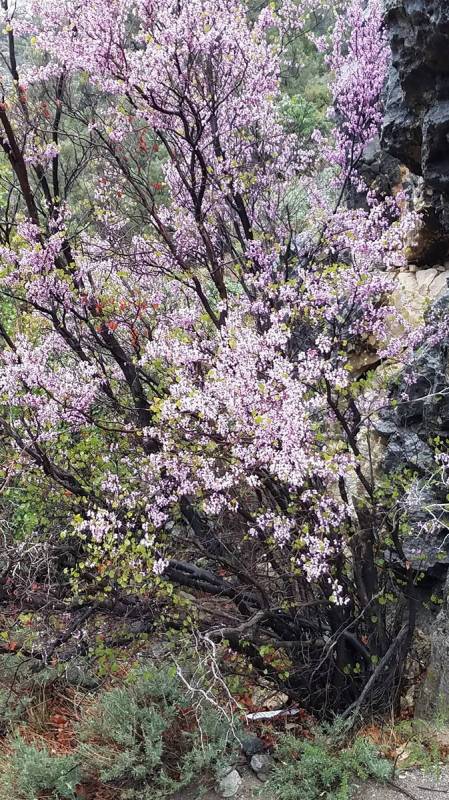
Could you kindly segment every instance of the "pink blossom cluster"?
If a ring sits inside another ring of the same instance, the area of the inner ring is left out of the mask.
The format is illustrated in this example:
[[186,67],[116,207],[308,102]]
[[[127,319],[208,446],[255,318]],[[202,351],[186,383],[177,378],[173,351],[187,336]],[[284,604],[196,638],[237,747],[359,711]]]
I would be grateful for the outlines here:
[[[224,539],[232,531],[240,549],[249,543],[277,563],[280,576],[292,569],[338,606],[347,602],[335,569],[347,557],[346,541],[355,517],[351,486],[372,498],[373,488],[365,472],[357,442],[362,426],[351,358],[370,340],[385,360],[406,358],[413,341],[402,334],[391,336],[391,322],[399,317],[388,301],[393,282],[379,267],[401,265],[410,219],[391,221],[393,203],[370,200],[369,211],[345,209],[341,189],[353,178],[364,147],[376,134],[380,120],[379,97],[388,58],[377,0],[354,0],[335,26],[331,58],[336,127],[331,142],[316,141],[306,172],[297,139],[283,130],[280,112],[280,44],[289,24],[301,28],[297,3],[284,2],[278,14],[269,8],[251,25],[241,0],[59,0],[31,2],[33,16],[16,25],[48,59],[46,67],[28,65],[29,91],[62,74],[68,82],[84,81],[100,95],[100,111],[94,120],[78,115],[83,140],[92,143],[95,182],[90,219],[54,200],[47,226],[30,199],[30,218],[17,229],[17,238],[1,246],[3,292],[27,309],[27,332],[16,332],[0,358],[1,399],[16,409],[23,439],[36,443],[57,442],[47,472],[57,479],[71,468],[72,449],[60,435],[65,425],[73,434],[84,425],[102,437],[103,447],[91,469],[92,484],[75,531],[116,549],[129,533],[152,556],[154,576],[163,575],[180,546],[179,518],[186,529],[192,507]],[[42,169],[45,177],[57,169],[65,148],[48,147],[34,155],[30,145],[24,164]],[[302,192],[310,207],[305,254],[300,247],[301,222],[295,203]],[[151,157],[162,152],[159,180],[150,177]],[[322,181],[323,153],[338,180]]]

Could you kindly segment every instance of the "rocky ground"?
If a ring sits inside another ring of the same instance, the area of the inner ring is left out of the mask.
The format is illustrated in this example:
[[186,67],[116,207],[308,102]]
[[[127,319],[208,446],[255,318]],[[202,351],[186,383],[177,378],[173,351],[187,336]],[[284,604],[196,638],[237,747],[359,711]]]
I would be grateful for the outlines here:
[[[449,766],[443,765],[437,774],[421,770],[411,770],[400,773],[395,778],[394,785],[381,785],[370,782],[366,784],[356,785],[354,787],[352,800],[399,800],[404,797],[410,800],[442,800],[449,795]],[[239,768],[240,782],[236,792],[228,797],[232,797],[236,800],[274,800],[271,794],[265,790],[263,783],[259,780],[246,768]],[[223,800],[224,794],[213,791],[209,791],[202,795],[196,786],[190,791],[179,794],[172,800],[196,800],[200,796],[204,800]],[[300,786],[298,786],[297,800],[303,800]]]
[[[439,775],[434,777],[430,773],[419,770],[408,771],[398,775],[395,782],[399,788],[388,787],[371,784],[359,787],[354,792],[353,800],[398,800],[405,797],[411,800],[442,800],[449,795],[449,767],[443,766]],[[297,799],[300,800],[300,794]]]
[[[237,793],[232,796],[235,800],[269,800],[266,793],[261,794],[263,791],[263,784],[253,775],[248,771],[241,771],[241,783]],[[174,796],[173,800],[196,800],[199,796],[198,788]],[[224,794],[213,791],[209,791],[201,795],[201,800],[223,800]]]
[[[391,783],[381,784],[370,781],[366,783],[355,784],[353,788],[352,800],[398,800],[403,797],[413,800],[442,800],[446,795],[449,799],[449,765],[443,764],[439,767],[431,770],[414,769],[398,771]],[[233,798],[237,800],[275,800],[270,791],[265,788],[264,779],[266,773],[262,765],[262,771],[256,774],[249,764],[243,762],[225,776],[215,791],[207,791],[203,794],[200,787],[196,786],[189,791],[185,791],[176,795],[172,800],[196,800],[200,795],[203,800],[223,800],[223,798]],[[302,800],[301,786],[298,786],[297,800]],[[267,762],[271,761],[268,755]]]
[[[404,797],[410,800],[442,800],[449,795],[449,766],[443,766],[437,776],[423,770],[412,770],[399,773],[395,779],[395,786],[388,786],[371,783],[355,786],[352,800],[399,800]],[[264,785],[253,775],[245,769],[240,771],[241,781],[239,788],[232,796],[235,800],[274,800],[270,793],[264,790]],[[172,800],[196,800],[199,796],[198,789],[196,788],[178,795]],[[201,795],[202,800],[222,800],[223,794],[210,791]],[[300,786],[298,786],[297,800],[303,800]]]

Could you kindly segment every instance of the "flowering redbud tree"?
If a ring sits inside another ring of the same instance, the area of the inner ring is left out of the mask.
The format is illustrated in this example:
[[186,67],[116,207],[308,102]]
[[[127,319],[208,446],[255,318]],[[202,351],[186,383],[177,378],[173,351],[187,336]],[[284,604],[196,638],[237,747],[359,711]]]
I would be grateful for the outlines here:
[[[407,222],[391,224],[393,203],[370,199],[368,211],[344,209],[344,190],[353,179],[364,146],[377,132],[381,115],[378,103],[388,61],[379,2],[355,0],[336,25],[331,57],[336,128],[328,143],[318,134],[305,143],[283,129],[280,111],[282,66],[289,35],[309,35],[308,23],[318,4],[287,0],[248,18],[243,0],[41,0],[12,8],[3,0],[3,94],[0,110],[2,160],[0,425],[5,455],[2,480],[29,541],[54,548],[54,562],[64,577],[47,586],[46,601],[67,610],[119,607],[125,597],[140,597],[152,619],[168,625],[170,602],[211,637],[225,642],[252,667],[315,711],[392,700],[413,627],[410,581],[394,573],[404,560],[390,508],[366,453],[374,402],[367,397],[367,375],[355,366],[358,354],[374,348],[380,360],[401,363],[414,341],[389,304],[390,278],[377,267],[399,264]],[[8,589],[22,604],[37,602],[44,579],[21,580],[20,560]],[[407,588],[395,614],[386,614],[386,597],[397,597]],[[19,491],[33,506],[32,516],[20,517]]]

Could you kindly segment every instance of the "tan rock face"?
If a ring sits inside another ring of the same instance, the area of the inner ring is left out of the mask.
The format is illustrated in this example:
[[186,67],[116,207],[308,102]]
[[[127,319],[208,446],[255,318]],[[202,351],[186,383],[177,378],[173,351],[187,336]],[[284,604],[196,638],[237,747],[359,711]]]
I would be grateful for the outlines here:
[[440,297],[443,292],[448,288],[449,270],[440,271],[436,268],[417,270],[413,272],[398,272],[396,287],[392,295],[392,302],[395,307],[410,324],[419,325],[422,321],[424,312],[429,305]]
[[435,267],[430,269],[423,269],[415,272],[415,277],[418,290],[422,290],[426,292],[439,273]]

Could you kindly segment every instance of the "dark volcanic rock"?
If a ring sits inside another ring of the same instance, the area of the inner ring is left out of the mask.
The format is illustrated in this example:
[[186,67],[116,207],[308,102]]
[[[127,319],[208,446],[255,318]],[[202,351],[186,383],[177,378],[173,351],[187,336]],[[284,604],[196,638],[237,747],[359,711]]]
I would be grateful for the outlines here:
[[408,166],[411,171],[423,177],[425,202],[423,208],[425,236],[418,256],[421,263],[436,263],[446,257],[449,251],[449,3],[445,0],[386,0],[386,23],[392,51],[392,65],[386,90],[382,145],[389,154]]
[[415,433],[411,431],[398,429],[390,439],[388,443],[384,462],[384,466],[387,472],[393,472],[399,468],[405,467],[426,474],[434,468],[434,454],[430,447]]
[[[378,137],[367,145],[358,168],[359,173],[371,191],[381,198],[394,195],[396,189],[402,182],[403,177],[402,173],[403,168],[399,160],[382,149],[380,141]],[[350,208],[369,208],[365,190],[358,190],[354,184],[348,188],[346,200]]]
[[[444,262],[449,255],[449,0],[384,0],[386,24],[392,50],[392,64],[385,93],[385,113],[381,141],[382,147],[417,176],[412,195],[412,206],[422,214],[422,221],[412,257],[413,262],[422,266],[430,266]],[[386,441],[385,471],[393,473],[405,466],[415,475],[402,500],[402,509],[407,519],[410,533],[404,540],[405,556],[414,569],[423,571],[435,587],[446,573],[449,560],[449,520],[446,481],[441,481],[432,449],[437,436],[446,448],[449,435],[449,343],[447,335],[443,341],[427,341],[416,353],[409,371],[405,370],[391,391],[398,404],[381,415],[376,428]],[[430,662],[417,707],[417,715],[426,717],[434,715],[449,700],[449,578],[446,584],[444,604],[432,628]],[[446,325],[449,318],[449,291],[433,305],[429,314]]]
[[[442,340],[426,343],[417,350],[410,364],[391,385],[390,394],[392,401],[380,414],[374,425],[377,432],[385,439],[386,445],[383,467],[387,474],[394,474],[408,468],[416,477],[401,502],[411,531],[404,541],[404,551],[408,560],[413,566],[438,579],[442,578],[449,563],[449,522],[447,510],[447,487],[436,479],[438,468],[432,444],[437,436],[441,441],[449,438],[449,343],[447,334],[442,333]],[[446,321],[449,314],[449,290],[428,310],[426,318],[438,326]]]
[[411,485],[402,502],[403,509],[406,513],[410,531],[403,541],[403,548],[405,556],[414,569],[422,571],[428,578],[444,579],[449,563],[449,543],[447,539],[448,527],[446,508],[446,493],[442,487],[429,486],[426,481],[415,480]]
[[[447,334],[442,333],[440,340],[433,343],[426,343],[417,350],[410,364],[393,384],[391,390],[392,399],[396,400],[394,407],[390,407],[381,412],[375,426],[378,433],[388,438],[393,437],[390,460],[390,470],[395,469],[394,454],[395,441],[403,445],[402,462],[426,470],[430,450],[426,443],[433,436],[449,436],[449,342]],[[449,289],[432,305],[426,316],[426,321],[445,332],[449,313]],[[417,438],[421,438],[421,446]],[[421,454],[417,455],[420,448]],[[401,399],[406,396],[406,400]]]
[[250,758],[255,755],[261,754],[265,752],[266,747],[264,742],[257,735],[250,733],[241,736],[240,740],[242,749],[245,755]]

